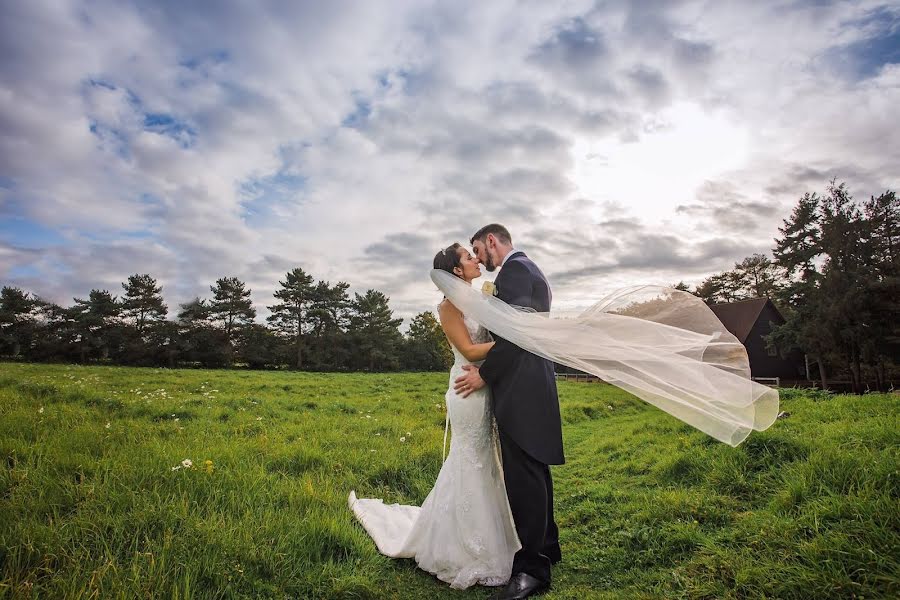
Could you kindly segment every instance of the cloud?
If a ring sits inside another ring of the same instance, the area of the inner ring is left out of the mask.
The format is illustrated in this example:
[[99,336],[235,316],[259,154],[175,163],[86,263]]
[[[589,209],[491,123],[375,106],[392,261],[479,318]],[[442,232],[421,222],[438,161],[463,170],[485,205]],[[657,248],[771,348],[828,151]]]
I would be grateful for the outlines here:
[[452,7],[412,1],[315,3],[218,3],[214,11],[201,3],[11,3],[0,8],[0,217],[13,225],[0,228],[0,279],[62,301],[98,286],[114,289],[134,271],[158,276],[170,307],[200,293],[222,275],[241,277],[251,289],[261,320],[283,273],[300,266],[318,279],[350,282],[352,291],[381,288],[404,317],[435,304],[427,272],[435,251],[491,222],[503,222],[558,286],[556,298],[572,293],[598,296],[616,285],[652,280],[695,282],[753,252],[766,251],[795,199],[837,177],[861,197],[897,188],[900,142],[893,132],[900,82],[896,53],[897,4],[865,0],[855,3],[712,4],[689,0],[675,2],[455,3]]
[[[676,213],[685,215],[693,219],[706,222],[714,228],[731,232],[746,231],[756,229],[760,224],[768,222],[771,215],[779,212],[780,208],[779,203],[773,200],[752,199],[743,194],[735,184],[727,181],[708,181],[696,192],[697,203],[676,206]],[[817,178],[816,183],[823,181]]]

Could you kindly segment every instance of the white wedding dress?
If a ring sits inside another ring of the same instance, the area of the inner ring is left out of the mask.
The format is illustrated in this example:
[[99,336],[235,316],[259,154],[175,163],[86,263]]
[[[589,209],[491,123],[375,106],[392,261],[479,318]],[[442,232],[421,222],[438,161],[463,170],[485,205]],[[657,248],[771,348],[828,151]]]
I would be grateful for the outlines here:
[[[421,507],[395,504],[387,505],[380,499],[358,499],[352,490],[349,496],[349,506],[383,555],[395,558],[414,558],[419,566],[455,588],[463,589],[475,584],[497,586],[505,584],[511,575],[513,557],[520,547],[506,493],[489,388],[485,387],[462,399],[453,389],[454,379],[465,373],[461,367],[470,364],[454,346],[455,361],[450,371],[450,385],[445,397],[452,434],[449,452],[432,489]],[[465,325],[474,344],[491,341],[488,332],[471,319],[465,318]]]

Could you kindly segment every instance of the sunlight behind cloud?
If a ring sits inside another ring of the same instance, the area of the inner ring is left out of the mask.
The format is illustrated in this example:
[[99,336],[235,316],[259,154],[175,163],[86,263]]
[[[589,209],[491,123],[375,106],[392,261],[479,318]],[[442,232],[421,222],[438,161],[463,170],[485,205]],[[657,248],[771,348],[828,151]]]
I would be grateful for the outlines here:
[[574,167],[571,178],[578,195],[596,203],[610,202],[628,207],[631,213],[651,223],[673,218],[676,205],[692,200],[696,191],[704,181],[743,165],[748,155],[749,133],[728,119],[724,114],[705,111],[696,104],[679,103],[644,124],[644,130],[637,140],[577,138],[573,145]]

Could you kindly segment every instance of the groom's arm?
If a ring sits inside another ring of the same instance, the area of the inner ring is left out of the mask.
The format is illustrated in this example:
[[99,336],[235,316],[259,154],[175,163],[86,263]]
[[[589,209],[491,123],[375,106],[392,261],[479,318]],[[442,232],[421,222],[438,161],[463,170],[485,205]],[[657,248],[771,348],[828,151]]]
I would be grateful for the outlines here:
[[[532,306],[532,277],[527,267],[518,261],[509,261],[502,269],[497,284],[499,291],[499,298],[508,304],[512,305],[528,307]],[[480,376],[487,384],[491,385],[508,370],[525,351],[519,347],[500,337],[496,337],[494,346],[488,353],[486,359],[479,369]]]

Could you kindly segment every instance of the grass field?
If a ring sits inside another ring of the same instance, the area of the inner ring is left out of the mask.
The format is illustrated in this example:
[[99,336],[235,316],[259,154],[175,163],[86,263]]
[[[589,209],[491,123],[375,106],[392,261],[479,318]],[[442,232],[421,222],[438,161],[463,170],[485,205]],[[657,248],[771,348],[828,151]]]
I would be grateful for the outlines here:
[[[326,374],[238,371],[167,370],[8,364],[0,364],[0,598],[485,598],[487,588],[452,591],[409,561],[383,558],[347,509],[347,493],[418,505],[425,498],[440,467],[447,374]],[[608,385],[559,383],[568,464],[553,469],[564,559],[554,570],[553,591],[545,598],[885,598],[900,595],[900,398],[896,395],[832,396],[783,389],[781,409],[791,414],[735,449],[721,444]]]

